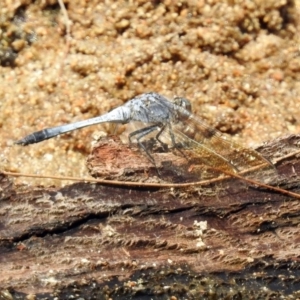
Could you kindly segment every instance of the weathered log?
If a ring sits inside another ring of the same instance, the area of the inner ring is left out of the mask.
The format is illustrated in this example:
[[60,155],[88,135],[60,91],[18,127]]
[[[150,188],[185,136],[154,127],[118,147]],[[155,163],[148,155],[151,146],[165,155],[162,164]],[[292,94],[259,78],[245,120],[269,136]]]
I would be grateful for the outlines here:
[[[22,299],[27,295],[28,299],[50,299],[56,297],[62,299],[70,297],[89,299],[160,298],[221,298],[226,296],[245,298],[262,297],[277,298],[288,295],[299,296],[299,274],[300,206],[298,199],[247,183],[236,178],[227,178],[204,185],[179,188],[113,186],[84,182],[68,185],[63,188],[16,186],[12,179],[2,174],[0,182],[0,266],[0,299]],[[118,139],[100,140],[87,161],[92,174],[112,179],[162,183],[156,169],[139,150],[120,143]],[[258,150],[272,161],[277,161],[276,166],[278,174],[276,185],[293,192],[300,193],[299,175],[300,165],[298,157],[300,136],[290,136],[265,145]],[[164,175],[177,176],[178,172],[170,173],[171,167],[164,162],[174,158],[171,153],[157,153],[159,171]],[[183,159],[176,162],[179,169]]]

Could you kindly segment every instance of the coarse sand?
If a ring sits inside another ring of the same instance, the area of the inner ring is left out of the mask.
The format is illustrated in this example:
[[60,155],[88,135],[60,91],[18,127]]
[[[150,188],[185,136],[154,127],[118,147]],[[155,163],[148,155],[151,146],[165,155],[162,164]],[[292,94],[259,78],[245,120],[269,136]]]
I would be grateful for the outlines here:
[[[71,34],[70,40],[66,38],[66,21],[56,1],[6,0],[0,8],[0,86],[1,170],[47,175],[88,177],[85,162],[95,135],[100,131],[112,133],[111,127],[107,124],[90,127],[36,144],[25,147],[14,145],[13,142],[37,130],[93,117],[104,113],[139,94],[151,91],[160,93],[171,99],[175,96],[182,96],[191,100],[195,113],[209,124],[230,135],[236,141],[250,147],[254,147],[264,142],[283,135],[300,133],[300,36],[299,1],[282,0],[246,1],[193,1],[94,1],[65,1],[70,22]],[[16,178],[16,182],[35,185],[40,184],[62,185],[67,182],[40,179]]]

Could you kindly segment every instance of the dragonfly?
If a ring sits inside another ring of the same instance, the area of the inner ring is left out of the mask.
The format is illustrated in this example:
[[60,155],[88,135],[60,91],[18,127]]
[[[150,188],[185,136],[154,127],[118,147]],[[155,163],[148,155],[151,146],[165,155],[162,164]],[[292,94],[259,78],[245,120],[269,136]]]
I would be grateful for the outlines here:
[[187,160],[198,161],[207,166],[231,174],[241,174],[261,168],[265,170],[274,170],[273,164],[266,158],[254,149],[245,147],[233,141],[228,137],[213,127],[207,124],[197,116],[192,113],[192,108],[190,102],[186,99],[181,97],[177,97],[172,101],[157,93],[151,92],[139,95],[120,106],[103,115],[89,119],[69,124],[44,129],[33,133],[15,142],[20,145],[27,145],[37,143],[65,133],[89,126],[106,122],[125,124],[136,121],[146,124],[146,126],[132,132],[128,135],[130,143],[135,138],[139,146],[146,154],[151,162],[155,165],[155,161],[149,150],[143,142],[150,134],[156,133],[155,140],[167,150],[169,145],[172,150],[182,153]]

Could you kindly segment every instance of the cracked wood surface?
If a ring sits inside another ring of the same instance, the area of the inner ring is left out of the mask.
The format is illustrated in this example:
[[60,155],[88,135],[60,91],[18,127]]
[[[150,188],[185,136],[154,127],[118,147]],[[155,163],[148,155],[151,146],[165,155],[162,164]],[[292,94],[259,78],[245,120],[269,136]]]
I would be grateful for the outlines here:
[[[215,296],[220,297],[231,292],[234,296],[241,292],[245,298],[255,295],[274,297],[290,294],[299,295],[299,243],[300,237],[299,220],[300,200],[247,184],[237,179],[225,179],[209,185],[182,189],[176,188],[119,187],[90,183],[77,183],[60,188],[16,186],[11,178],[2,175],[0,182],[0,249],[0,284],[1,290],[0,299],[21,298],[34,294],[37,299],[74,296],[88,299],[111,298],[115,299],[151,297],[186,297],[191,298]],[[123,180],[152,179],[156,177],[156,171],[136,148],[121,144],[117,138],[101,139],[88,159],[88,166],[94,175]],[[258,150],[273,161],[286,156],[276,164],[278,175],[276,186],[300,193],[299,179],[300,167],[298,156],[300,136],[288,136],[265,145]],[[161,153],[161,160],[166,160],[166,153]]]

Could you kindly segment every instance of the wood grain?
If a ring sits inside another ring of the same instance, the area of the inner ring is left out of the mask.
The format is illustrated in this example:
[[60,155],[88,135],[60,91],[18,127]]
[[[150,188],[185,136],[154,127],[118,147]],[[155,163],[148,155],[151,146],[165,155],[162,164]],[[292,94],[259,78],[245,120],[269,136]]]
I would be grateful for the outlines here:
[[[247,184],[237,179],[228,179],[210,185],[182,189],[117,187],[91,183],[77,183],[63,187],[15,186],[12,179],[2,175],[0,182],[0,284],[1,290],[0,299],[51,299],[55,297],[64,299],[72,295],[76,298],[93,299],[146,299],[150,298],[159,299],[180,299],[184,297],[191,299],[221,297],[225,295],[240,296],[244,299],[259,296],[274,299],[280,296],[289,295],[298,296],[299,276],[300,207],[299,200]],[[147,170],[147,162],[137,148],[122,145],[116,138],[100,141],[88,159],[89,168],[104,166],[111,163],[111,177],[123,179],[154,178],[156,170],[152,167]],[[297,155],[300,136],[291,136],[271,142],[257,150],[275,162],[278,173],[276,185],[295,192],[300,192],[299,178],[300,164]],[[130,171],[119,173],[113,172],[115,165],[120,171],[133,156],[136,165],[132,163]],[[107,146],[111,144],[111,150],[107,153]]]

